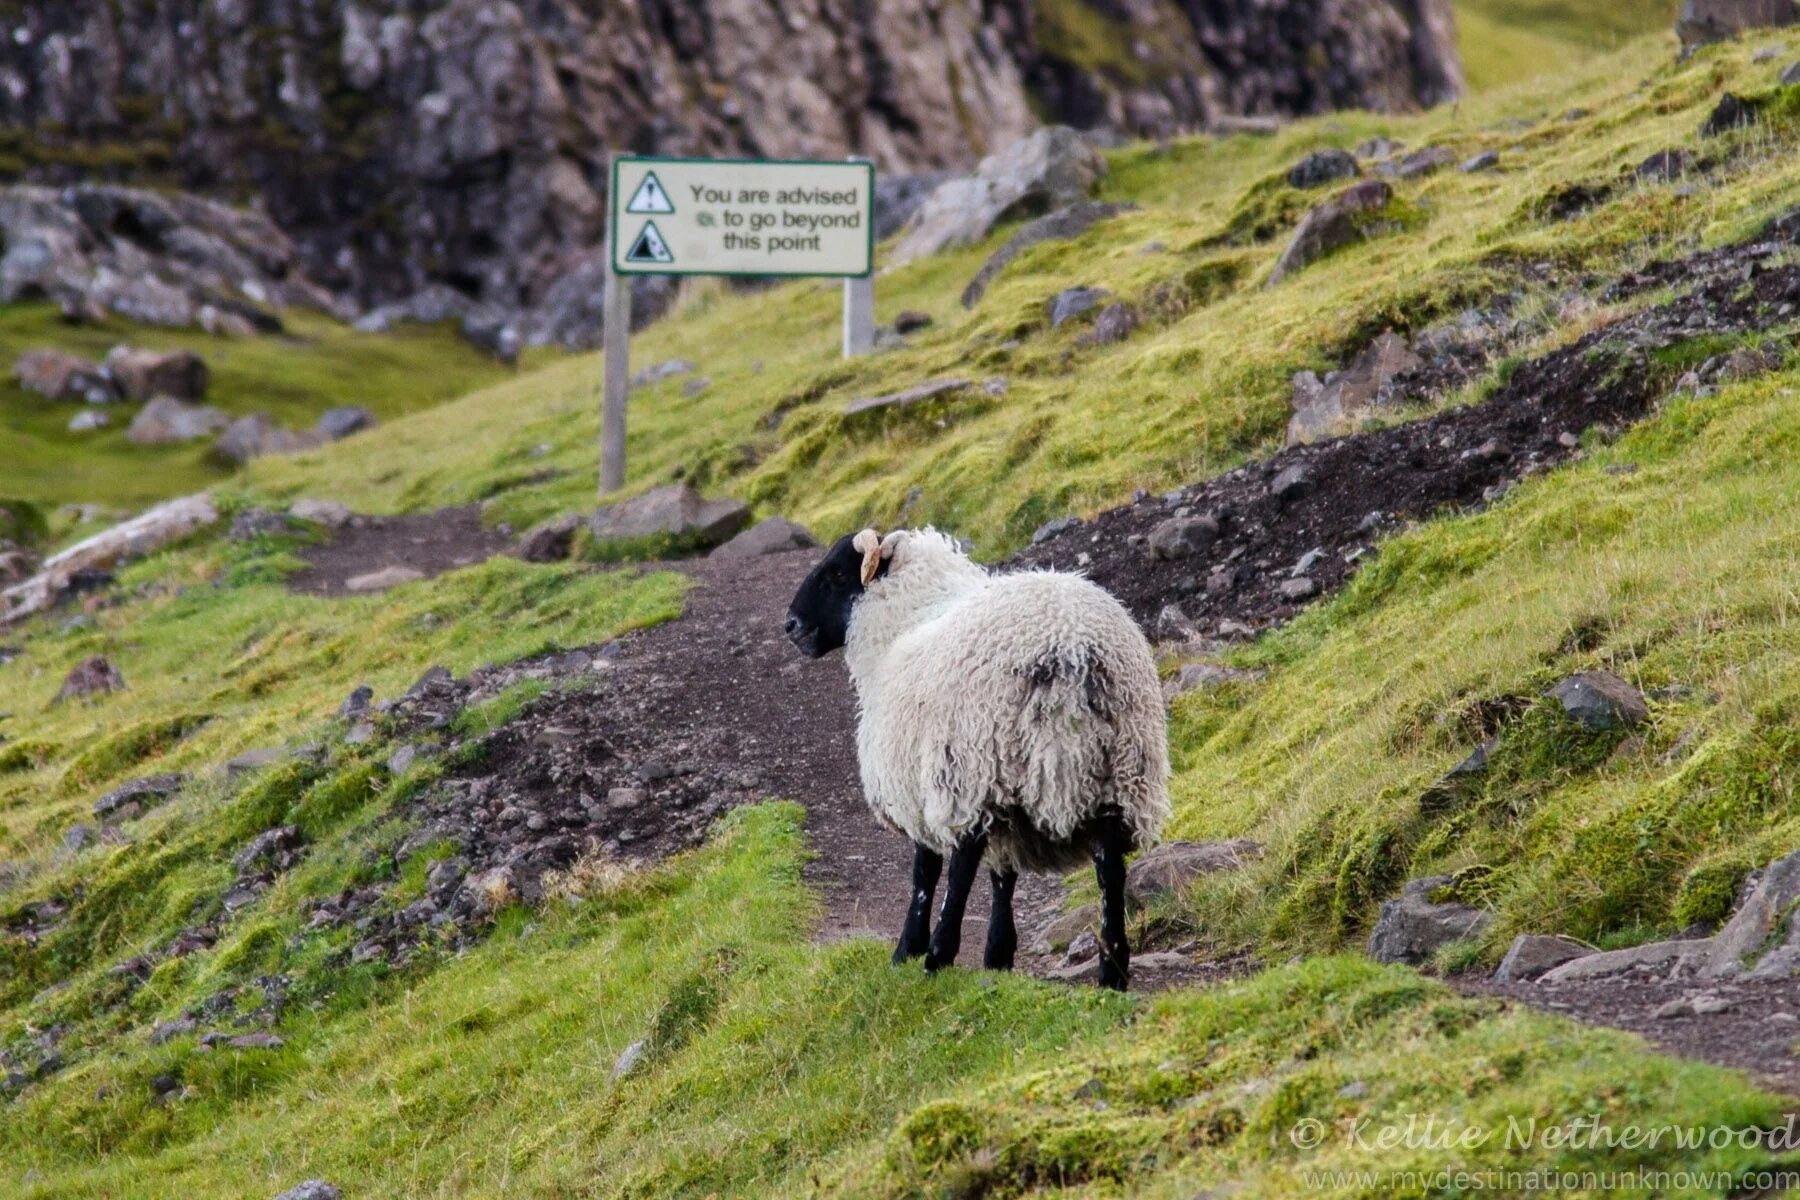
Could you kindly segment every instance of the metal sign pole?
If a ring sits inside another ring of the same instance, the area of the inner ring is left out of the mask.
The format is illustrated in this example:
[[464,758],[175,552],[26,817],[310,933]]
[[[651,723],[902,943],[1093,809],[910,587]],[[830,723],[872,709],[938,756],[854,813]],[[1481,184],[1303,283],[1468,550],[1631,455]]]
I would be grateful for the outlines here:
[[628,346],[631,321],[631,278],[614,271],[615,240],[621,233],[611,213],[616,209],[609,198],[609,213],[603,303],[603,391],[601,420],[599,493],[604,496],[624,486],[626,464],[627,397],[629,386]]
[[[843,357],[850,358],[871,352],[874,346],[874,265],[871,257],[869,273],[865,276],[845,278],[843,286],[843,330],[842,347]],[[867,163],[872,161],[864,157],[852,156],[849,161],[856,163]],[[871,197],[869,210],[872,218],[873,210],[873,197]]]

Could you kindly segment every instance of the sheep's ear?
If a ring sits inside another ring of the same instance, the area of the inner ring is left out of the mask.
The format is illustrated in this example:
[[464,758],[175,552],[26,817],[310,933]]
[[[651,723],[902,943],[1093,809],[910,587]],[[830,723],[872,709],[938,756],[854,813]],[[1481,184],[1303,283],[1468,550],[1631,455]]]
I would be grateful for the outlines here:
[[859,532],[852,541],[853,548],[863,555],[860,574],[862,583],[865,587],[872,581],[884,556],[884,544],[880,534],[872,528]]

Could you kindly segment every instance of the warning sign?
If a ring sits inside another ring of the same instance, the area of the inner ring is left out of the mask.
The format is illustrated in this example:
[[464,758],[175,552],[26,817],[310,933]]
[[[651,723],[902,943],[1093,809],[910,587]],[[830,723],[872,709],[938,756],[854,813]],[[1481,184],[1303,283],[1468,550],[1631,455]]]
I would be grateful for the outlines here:
[[625,256],[625,262],[636,264],[673,264],[675,260],[654,221],[647,221],[633,240]]
[[674,214],[675,209],[656,174],[652,171],[639,184],[626,208],[627,214],[640,215]]
[[873,165],[861,162],[679,159],[619,157],[613,161],[613,268],[621,274],[688,274],[859,277],[870,275],[873,262]]

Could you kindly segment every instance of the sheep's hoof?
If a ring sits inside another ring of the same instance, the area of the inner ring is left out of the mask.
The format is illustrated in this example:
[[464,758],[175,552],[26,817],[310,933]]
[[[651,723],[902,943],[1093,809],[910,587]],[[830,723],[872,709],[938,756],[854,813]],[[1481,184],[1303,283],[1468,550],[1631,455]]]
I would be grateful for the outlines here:
[[1123,992],[1128,991],[1128,972],[1110,961],[1103,959],[1100,969],[1098,983],[1101,988]]

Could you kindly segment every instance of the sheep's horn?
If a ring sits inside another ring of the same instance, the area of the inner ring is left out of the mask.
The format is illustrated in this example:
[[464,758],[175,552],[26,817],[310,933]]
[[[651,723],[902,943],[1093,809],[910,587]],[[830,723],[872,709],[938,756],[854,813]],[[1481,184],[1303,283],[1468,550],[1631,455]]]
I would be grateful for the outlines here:
[[871,529],[865,529],[856,535],[852,543],[853,547],[863,555],[861,567],[861,582],[865,587],[872,581],[879,568],[882,556],[882,538],[878,531]]

